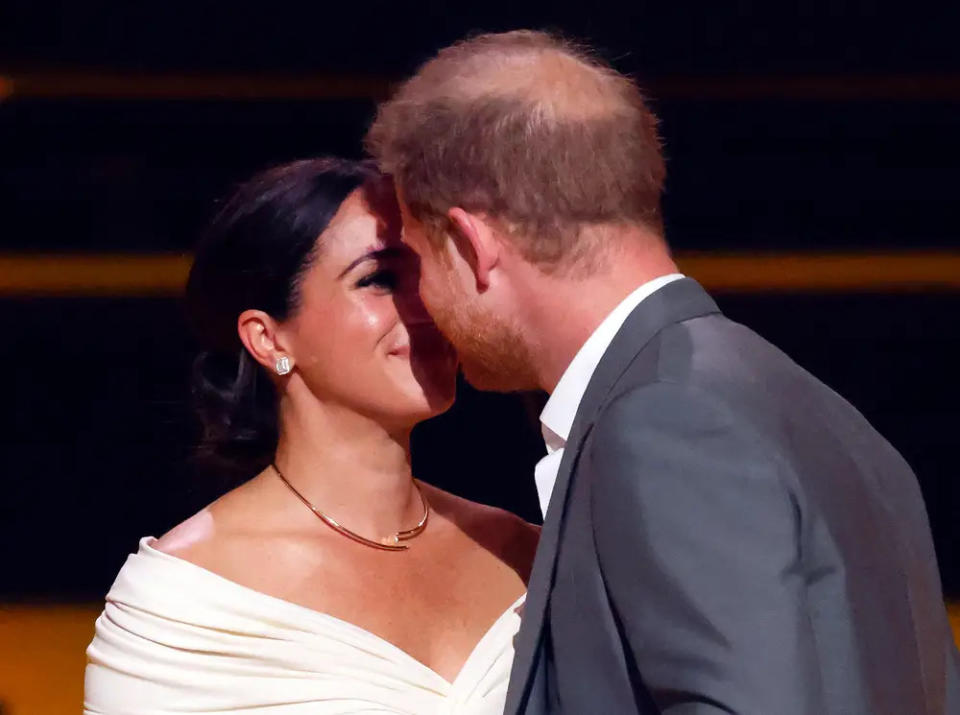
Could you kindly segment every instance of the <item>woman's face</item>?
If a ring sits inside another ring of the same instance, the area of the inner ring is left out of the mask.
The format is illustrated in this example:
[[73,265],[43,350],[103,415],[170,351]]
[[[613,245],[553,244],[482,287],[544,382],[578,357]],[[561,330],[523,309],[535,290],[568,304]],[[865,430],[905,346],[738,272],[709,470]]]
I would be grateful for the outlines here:
[[319,240],[319,256],[302,279],[300,308],[280,328],[299,375],[317,399],[351,409],[397,427],[409,426],[447,410],[455,397],[457,358],[450,344],[442,337],[423,306],[418,295],[419,259],[400,240],[401,222],[391,186],[382,182],[356,190],[346,199]]

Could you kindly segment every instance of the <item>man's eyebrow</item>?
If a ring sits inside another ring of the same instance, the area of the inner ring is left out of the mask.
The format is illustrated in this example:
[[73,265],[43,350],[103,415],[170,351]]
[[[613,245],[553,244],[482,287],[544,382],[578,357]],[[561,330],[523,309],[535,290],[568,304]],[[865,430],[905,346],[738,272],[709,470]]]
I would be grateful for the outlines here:
[[387,260],[401,256],[405,253],[401,248],[395,247],[383,247],[385,248],[374,249],[365,253],[353,261],[338,275],[338,279],[342,278],[357,266],[366,261],[375,260]]

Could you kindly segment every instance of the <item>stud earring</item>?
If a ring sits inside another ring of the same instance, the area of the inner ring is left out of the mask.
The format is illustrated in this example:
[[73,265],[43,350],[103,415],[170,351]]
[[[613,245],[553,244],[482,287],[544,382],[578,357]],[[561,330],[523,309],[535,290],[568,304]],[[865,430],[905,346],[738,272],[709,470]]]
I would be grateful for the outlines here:
[[287,356],[282,356],[276,359],[275,370],[277,374],[282,376],[290,373],[292,369],[290,361]]

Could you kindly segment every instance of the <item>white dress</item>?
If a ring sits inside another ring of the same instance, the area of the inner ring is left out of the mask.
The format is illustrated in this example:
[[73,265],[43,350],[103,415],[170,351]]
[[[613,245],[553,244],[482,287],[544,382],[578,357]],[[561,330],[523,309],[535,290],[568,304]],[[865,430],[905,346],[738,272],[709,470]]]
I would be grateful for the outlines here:
[[85,715],[156,715],[176,713],[241,713],[245,715],[339,715],[347,714],[436,715],[445,714],[500,715],[503,710],[522,598],[501,615],[476,646],[452,683],[397,647],[352,623],[244,587],[184,560],[154,549],[148,536],[141,540],[138,553],[130,555],[108,594],[105,609],[96,622],[96,634],[87,651],[84,708]]

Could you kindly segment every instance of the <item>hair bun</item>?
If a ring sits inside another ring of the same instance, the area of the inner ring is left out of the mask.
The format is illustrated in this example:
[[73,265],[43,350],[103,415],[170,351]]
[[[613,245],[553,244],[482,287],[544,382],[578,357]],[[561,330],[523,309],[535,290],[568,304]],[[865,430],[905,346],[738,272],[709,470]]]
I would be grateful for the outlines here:
[[221,474],[248,477],[266,467],[276,444],[275,389],[246,351],[242,349],[232,356],[210,351],[201,352],[193,363],[193,398],[203,429],[197,449],[197,458],[206,466]]

